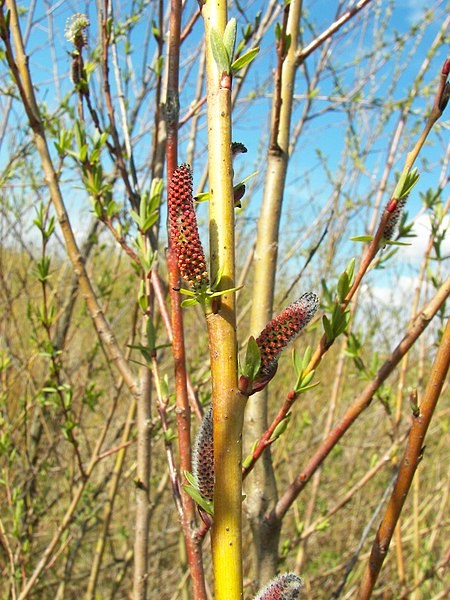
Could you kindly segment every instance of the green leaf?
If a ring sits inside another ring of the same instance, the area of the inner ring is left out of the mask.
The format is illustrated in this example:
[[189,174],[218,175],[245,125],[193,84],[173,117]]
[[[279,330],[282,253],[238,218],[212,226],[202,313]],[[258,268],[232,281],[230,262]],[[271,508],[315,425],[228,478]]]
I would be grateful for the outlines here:
[[243,469],[247,469],[250,465],[251,464],[253,459],[253,455],[252,454],[248,454],[243,461],[242,464]]
[[333,327],[334,337],[338,337],[340,335],[346,330],[351,319],[351,315],[350,311],[345,311],[344,313],[340,314],[337,318],[333,323]]
[[259,171],[255,171],[241,181],[237,184],[233,186],[234,191],[235,190],[241,186],[251,178],[255,176],[259,173]]
[[88,145],[86,144],[85,144],[81,146],[78,156],[80,161],[83,162],[86,160],[87,153],[88,149]]
[[237,59],[231,64],[231,72],[236,73],[243,68],[253,61],[259,52],[259,46],[248,51]]
[[325,519],[317,524],[315,528],[316,531],[322,531],[328,529],[330,525],[329,519]]
[[184,471],[184,475],[189,484],[193,486],[194,487],[198,487],[198,483],[196,479],[193,474],[186,470]]
[[184,484],[183,486],[185,490],[188,494],[204,511],[213,516],[214,512],[213,503],[207,500],[202,497],[200,491],[196,488],[192,486]]
[[409,172],[402,173],[394,191],[393,198],[400,199],[408,195],[412,189],[416,184],[420,176],[416,167]]
[[365,235],[361,236],[358,236],[352,237],[351,236],[350,241],[363,242],[369,242],[373,240],[373,236]]
[[212,53],[220,74],[224,72],[229,73],[230,71],[230,61],[223,41],[218,31],[212,27],[210,35],[210,41]]
[[211,285],[211,289],[214,290],[219,285],[223,275],[224,269],[224,265],[220,265],[216,273],[213,281]]
[[169,386],[168,377],[166,373],[160,383],[161,389],[161,394],[163,398],[168,398],[169,396]]
[[292,357],[295,373],[298,379],[301,375],[303,370],[302,363],[302,362],[298,353],[295,349],[294,349],[292,353]]
[[338,281],[337,288],[337,293],[339,302],[342,303],[344,300],[350,288],[350,283],[347,272],[345,270],[340,277]]
[[196,297],[194,298],[188,298],[182,301],[181,303],[181,307],[184,308],[190,306],[192,306],[198,303],[198,299]]
[[281,39],[282,32],[282,28],[280,23],[278,22],[276,22],[275,27],[275,35],[277,42]]
[[250,384],[253,383],[254,379],[260,368],[261,360],[261,356],[259,347],[256,342],[254,337],[250,336],[247,346],[243,375],[249,378]]
[[323,314],[322,321],[324,329],[327,339],[328,343],[334,339],[333,330],[331,326],[331,324],[327,316]]
[[315,374],[315,370],[312,370],[303,378],[301,382],[301,386],[302,388],[308,385],[312,380]]
[[235,18],[231,18],[227,24],[224,31],[223,37],[223,41],[227,55],[228,53],[229,64],[231,64],[234,55],[236,39],[236,34],[237,26]]
[[213,503],[203,498],[198,488],[198,483],[195,477],[188,471],[184,471],[184,475],[189,484],[188,485],[184,484],[183,486],[186,491],[195,502],[205,510],[208,514],[213,515]]
[[129,213],[132,218],[138,226],[140,228],[141,220],[140,216],[133,210],[131,208]]
[[156,347],[156,333],[153,322],[151,318],[150,317],[147,321],[146,334],[147,332],[147,345],[150,350],[154,350]]
[[308,346],[305,350],[302,361],[302,369],[304,370],[308,366],[312,356],[312,347],[310,346]]
[[245,469],[249,467],[253,459],[253,455],[258,445],[258,440],[255,440],[250,451],[250,454],[247,455],[242,464],[243,468]]
[[204,192],[199,194],[194,197],[194,200],[199,203],[202,202],[209,200],[210,196],[210,193],[208,192]]
[[179,291],[182,295],[185,295],[194,298],[196,297],[196,293],[191,290],[184,288],[180,288]]
[[320,385],[320,382],[316,382],[310,385],[303,385],[298,389],[296,389],[296,393],[299,394],[305,393],[306,392]]
[[348,276],[349,281],[350,285],[353,283],[354,272],[355,268],[355,258],[352,258],[349,263],[345,270]]
[[287,427],[289,423],[291,416],[289,412],[278,424],[275,428],[269,440],[271,442],[275,441],[276,440],[283,434]]
[[384,244],[386,245],[395,246],[410,246],[413,244],[409,243],[403,242],[398,241],[384,240]]
[[211,298],[218,297],[224,295],[228,293],[232,293],[239,290],[243,288],[243,285],[233,288],[231,288],[224,290],[216,291],[210,294],[208,294],[208,297]]

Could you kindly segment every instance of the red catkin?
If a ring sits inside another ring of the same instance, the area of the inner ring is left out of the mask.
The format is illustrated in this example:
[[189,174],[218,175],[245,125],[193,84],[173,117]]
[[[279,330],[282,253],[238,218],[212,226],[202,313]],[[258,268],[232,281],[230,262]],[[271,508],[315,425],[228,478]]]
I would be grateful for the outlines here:
[[275,372],[280,354],[284,348],[298,336],[301,331],[310,321],[316,312],[319,304],[319,300],[315,293],[309,292],[304,294],[296,301],[283,310],[279,315],[269,322],[256,340],[256,342],[260,349],[261,363],[259,375],[271,375]]
[[204,251],[199,236],[192,191],[192,172],[190,166],[182,163],[174,172],[171,179],[168,192],[168,210],[170,239],[177,256],[178,266],[182,277],[196,290],[207,289],[209,282]]

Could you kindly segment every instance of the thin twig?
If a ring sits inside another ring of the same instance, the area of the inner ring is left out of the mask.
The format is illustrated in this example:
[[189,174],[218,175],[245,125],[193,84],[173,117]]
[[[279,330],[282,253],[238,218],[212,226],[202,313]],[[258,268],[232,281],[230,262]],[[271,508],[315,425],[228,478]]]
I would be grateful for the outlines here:
[[425,437],[434,412],[449,369],[450,361],[450,320],[449,318],[433,364],[423,399],[419,406],[413,410],[413,421],[409,438],[392,494],[387,507],[386,512],[376,535],[369,560],[362,581],[357,600],[369,600],[388,550],[393,533],[407,496],[416,470],[423,457]]

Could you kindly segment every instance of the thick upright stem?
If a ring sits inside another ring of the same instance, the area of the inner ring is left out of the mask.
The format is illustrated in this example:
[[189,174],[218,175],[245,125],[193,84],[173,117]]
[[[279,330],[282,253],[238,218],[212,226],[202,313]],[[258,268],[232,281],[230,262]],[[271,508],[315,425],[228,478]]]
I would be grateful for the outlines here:
[[[241,441],[244,401],[237,389],[237,354],[235,304],[234,293],[227,293],[220,297],[219,304],[207,318],[209,331],[214,421],[215,487],[214,500],[214,524],[212,530],[212,542],[215,600],[237,600],[242,597],[242,553],[241,514],[242,492],[241,464],[242,454]],[[227,19],[226,0],[213,1],[207,0],[202,9],[205,27],[207,68],[208,136],[209,161],[211,281],[220,272],[222,276],[218,287],[222,290],[232,288],[235,280],[234,231],[234,214],[231,148],[231,91],[230,78],[219,72],[211,51],[211,31],[214,27],[219,34],[223,33]]]
[[[278,44],[279,65],[278,84],[274,94],[272,110],[272,124],[271,143],[268,150],[264,194],[259,220],[254,262],[254,276],[252,309],[250,330],[252,335],[257,336],[272,316],[281,211],[289,156],[289,145],[293,95],[296,70],[296,60],[299,24],[302,0],[292,0],[287,21],[286,30]],[[280,522],[275,522],[269,527],[264,521],[264,515],[273,508],[277,500],[276,485],[270,453],[266,452],[263,460],[257,464],[251,476],[247,490],[246,508],[252,527],[255,556],[255,579],[265,581],[275,575],[277,569]],[[246,437],[248,450],[255,439],[259,439],[267,428],[267,390],[250,398],[246,413]],[[285,55],[283,39],[289,35],[291,39],[289,50]]]

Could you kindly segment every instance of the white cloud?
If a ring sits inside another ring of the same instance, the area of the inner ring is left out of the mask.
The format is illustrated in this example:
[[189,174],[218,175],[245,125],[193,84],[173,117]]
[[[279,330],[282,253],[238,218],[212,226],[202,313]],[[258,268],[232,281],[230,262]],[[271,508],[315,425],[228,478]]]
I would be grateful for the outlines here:
[[[428,245],[431,231],[431,224],[428,214],[423,214],[414,222],[413,233],[417,236],[409,239],[410,246],[402,247],[400,251],[403,260],[411,264],[415,263],[419,266],[422,261]],[[450,256],[450,216],[445,216],[441,227],[441,231],[446,229],[447,233],[442,243],[441,248],[441,256]]]

